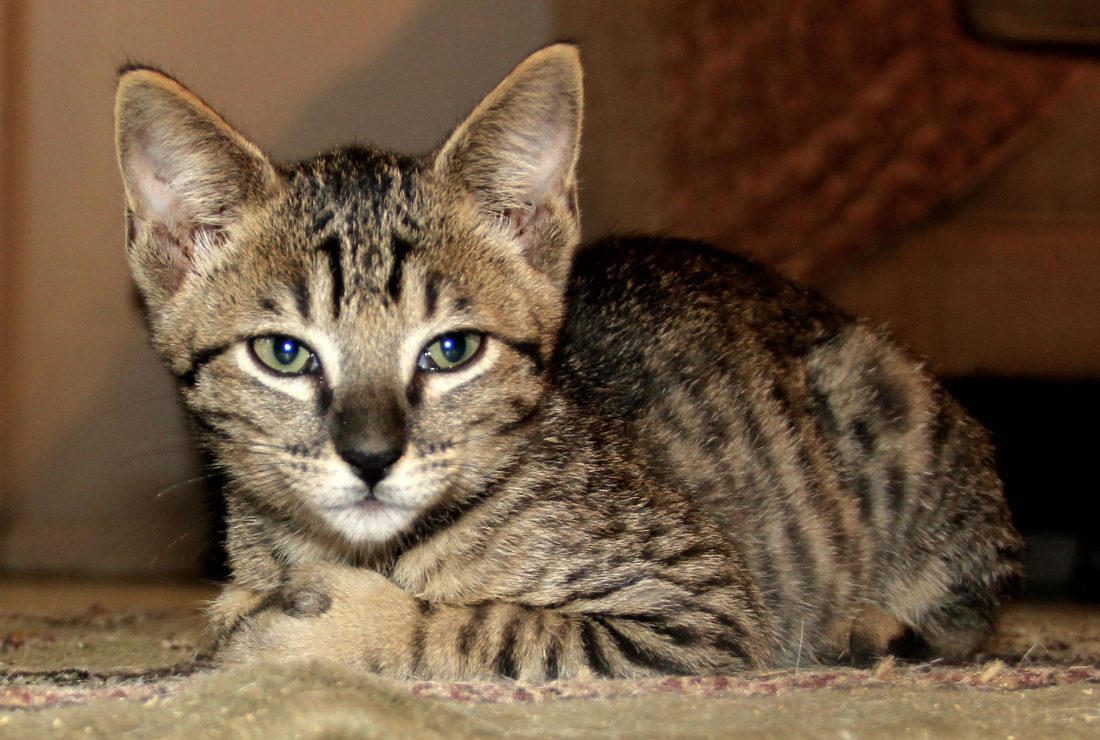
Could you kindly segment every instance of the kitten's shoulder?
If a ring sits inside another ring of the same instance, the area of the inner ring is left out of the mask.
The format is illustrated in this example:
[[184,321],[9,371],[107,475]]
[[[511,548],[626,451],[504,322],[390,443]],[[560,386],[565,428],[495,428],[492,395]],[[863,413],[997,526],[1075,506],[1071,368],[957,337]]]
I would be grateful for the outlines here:
[[791,281],[741,253],[719,249],[699,241],[659,236],[611,236],[583,246],[574,261],[568,301],[571,323],[595,316],[604,321],[618,318],[635,320],[642,319],[649,324],[716,320],[765,334],[783,335],[812,333],[850,323],[852,318],[807,288]]
[[717,267],[727,274],[735,274],[743,277],[761,276],[769,271],[741,253],[721,250],[705,242],[682,238],[657,235],[624,234],[607,236],[584,245],[579,249],[573,264],[574,280],[605,279],[613,275],[626,278],[643,278],[647,276],[657,278],[664,273],[675,273],[685,278],[700,277]]

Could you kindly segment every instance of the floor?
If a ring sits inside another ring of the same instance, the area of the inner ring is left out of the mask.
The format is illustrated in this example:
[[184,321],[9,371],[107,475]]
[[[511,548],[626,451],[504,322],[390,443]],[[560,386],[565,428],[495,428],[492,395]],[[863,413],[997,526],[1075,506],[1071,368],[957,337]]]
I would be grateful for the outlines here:
[[401,736],[619,737],[652,736],[705,737],[729,734],[763,737],[934,737],[1100,737],[1100,606],[1032,602],[1010,608],[986,651],[973,666],[884,662],[869,670],[816,667],[733,676],[625,681],[581,680],[546,683],[398,681],[341,666],[315,663],[259,664],[221,671],[178,670],[203,646],[201,605],[216,592],[210,584],[0,580],[0,735],[36,736],[71,727],[73,736],[128,733],[137,737],[179,736],[195,731],[210,736]]

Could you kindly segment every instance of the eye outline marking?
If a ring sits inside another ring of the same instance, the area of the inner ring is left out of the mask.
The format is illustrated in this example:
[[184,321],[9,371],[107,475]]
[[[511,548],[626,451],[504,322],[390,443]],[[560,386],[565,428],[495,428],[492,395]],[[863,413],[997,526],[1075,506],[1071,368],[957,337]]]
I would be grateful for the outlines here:
[[[246,341],[250,356],[262,370],[278,378],[312,377],[324,380],[324,376],[319,357],[309,344],[290,334],[272,333],[267,333],[261,335],[250,337]],[[300,350],[304,350],[308,355],[302,367],[297,370],[285,371],[268,362],[257,348],[257,343],[267,341],[274,343],[276,340],[289,340],[297,344]]]
[[[468,368],[474,364],[484,355],[489,336],[486,332],[471,328],[464,328],[442,332],[436,335],[421,348],[415,363],[416,375],[425,375],[457,372]],[[448,367],[442,367],[431,357],[430,349],[445,338],[454,335],[472,336],[477,338],[477,345],[469,355],[458,362]],[[420,363],[425,360],[432,363],[432,367],[425,367]]]

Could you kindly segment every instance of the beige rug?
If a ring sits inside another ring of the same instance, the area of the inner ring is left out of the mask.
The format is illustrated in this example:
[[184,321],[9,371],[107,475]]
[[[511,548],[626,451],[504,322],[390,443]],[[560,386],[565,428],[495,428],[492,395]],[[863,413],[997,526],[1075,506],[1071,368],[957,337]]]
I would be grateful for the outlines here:
[[191,663],[202,646],[201,620],[194,601],[209,594],[209,590],[161,586],[106,589],[70,584],[0,586],[0,736],[25,737],[108,736],[300,737],[463,736],[643,736],[712,737],[718,735],[800,737],[952,735],[1051,737],[1100,735],[1100,607],[1031,604],[1011,608],[980,660],[969,666],[883,662],[871,669],[805,667],[724,677],[654,679],[639,681],[558,681],[550,683],[394,681],[335,665],[307,662],[259,665],[219,672]]

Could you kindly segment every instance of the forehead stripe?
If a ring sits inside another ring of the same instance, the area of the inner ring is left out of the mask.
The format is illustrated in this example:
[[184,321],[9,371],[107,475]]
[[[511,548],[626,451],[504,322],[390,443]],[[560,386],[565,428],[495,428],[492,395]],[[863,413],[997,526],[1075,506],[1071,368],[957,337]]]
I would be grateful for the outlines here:
[[439,295],[438,276],[433,274],[428,277],[425,287],[425,318],[429,319],[434,316],[438,300]]
[[344,274],[341,259],[341,247],[340,240],[336,237],[329,237],[319,245],[318,250],[326,256],[332,277],[332,290],[333,314],[335,318],[339,318],[345,290]]
[[409,242],[397,236],[393,236],[391,242],[392,257],[390,273],[386,283],[387,292],[392,301],[396,302],[400,296],[403,272],[403,263],[412,246]]

